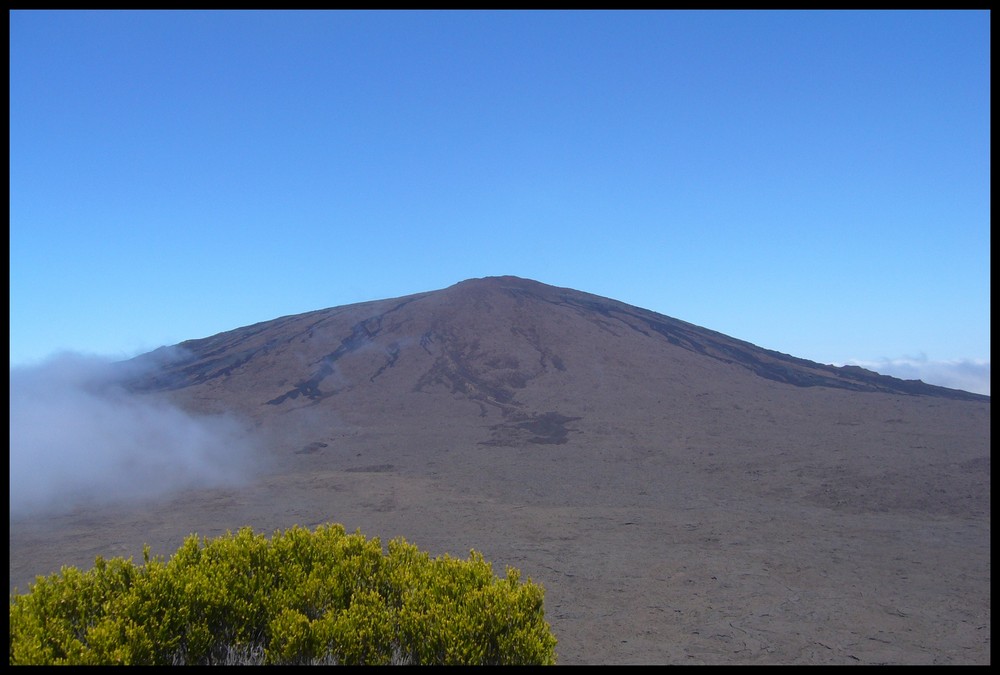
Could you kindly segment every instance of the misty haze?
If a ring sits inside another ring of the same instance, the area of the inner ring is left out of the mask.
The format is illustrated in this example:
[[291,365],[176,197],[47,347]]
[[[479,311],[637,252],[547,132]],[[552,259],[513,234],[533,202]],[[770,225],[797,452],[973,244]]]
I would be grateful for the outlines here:
[[[254,474],[261,459],[258,440],[229,415],[193,415],[172,404],[132,394],[122,386],[123,369],[104,359],[65,353],[36,366],[12,368],[10,382],[10,511],[12,518],[36,513],[66,513],[82,505],[146,500],[183,489],[238,485]],[[133,377],[140,373],[131,369],[127,375]]]

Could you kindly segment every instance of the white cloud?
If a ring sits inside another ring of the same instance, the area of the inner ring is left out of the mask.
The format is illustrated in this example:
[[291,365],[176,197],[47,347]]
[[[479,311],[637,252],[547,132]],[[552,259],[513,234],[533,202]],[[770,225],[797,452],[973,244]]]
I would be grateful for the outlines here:
[[931,360],[922,354],[916,357],[906,356],[899,358],[885,358],[878,360],[849,360],[841,365],[857,365],[879,373],[903,379],[920,380],[926,383],[981,394],[990,395],[990,361],[966,359],[960,360]]
[[159,496],[185,488],[238,483],[249,477],[259,455],[249,433],[234,419],[226,416],[197,417],[152,396],[128,393],[120,384],[121,377],[135,371],[101,358],[64,353],[35,366],[10,368],[10,512],[13,517],[39,511],[65,511],[81,503],[133,500]]

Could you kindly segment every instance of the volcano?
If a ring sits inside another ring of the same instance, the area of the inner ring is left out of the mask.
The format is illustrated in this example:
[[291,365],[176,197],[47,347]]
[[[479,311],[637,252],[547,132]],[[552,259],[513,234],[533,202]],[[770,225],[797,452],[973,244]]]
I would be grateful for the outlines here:
[[616,300],[515,277],[464,280],[450,288],[287,316],[150,352],[121,367],[136,396],[163,399],[197,414],[237,414],[268,446],[267,470],[248,486],[196,491],[154,503],[78,510],[72,514],[11,523],[11,587],[69,563],[89,568],[95,555],[137,555],[145,542],[168,556],[191,531],[209,537],[247,525],[263,532],[335,521],[385,541],[398,535],[436,555],[480,551],[498,569],[511,565],[546,588],[546,615],[558,640],[559,664],[711,663],[989,663],[990,397],[796,358]]

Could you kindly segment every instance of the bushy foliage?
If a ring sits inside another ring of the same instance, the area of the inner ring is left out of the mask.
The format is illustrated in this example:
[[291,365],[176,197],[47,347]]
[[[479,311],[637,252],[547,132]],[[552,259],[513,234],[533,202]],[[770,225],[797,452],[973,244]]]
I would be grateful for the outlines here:
[[210,540],[191,535],[168,561],[150,557],[146,547],[142,566],[125,559],[96,559],[94,568],[85,572],[69,566],[48,577],[38,577],[26,595],[12,594],[10,604],[10,664],[312,664],[554,664],[556,640],[543,616],[543,589],[509,567],[503,580],[475,550],[466,561],[445,556],[433,558],[400,538],[390,541],[385,552],[378,538],[367,539],[336,524],[310,531],[299,526],[266,538],[247,528]]

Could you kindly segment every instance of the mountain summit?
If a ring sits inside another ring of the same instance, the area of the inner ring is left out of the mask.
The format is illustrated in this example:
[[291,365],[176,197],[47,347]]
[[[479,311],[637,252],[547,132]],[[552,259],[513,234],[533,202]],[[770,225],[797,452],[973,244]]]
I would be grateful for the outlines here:
[[714,331],[607,298],[511,276],[471,279],[441,290],[288,316],[181,344],[145,357],[152,360],[173,353],[154,377],[134,384],[142,390],[174,390],[195,387],[219,393],[256,417],[306,407],[324,406],[357,408],[372,405],[422,409],[421,399],[445,395],[467,414],[550,428],[556,436],[550,441],[565,440],[555,421],[581,415],[582,407],[606,395],[643,402],[749,386],[756,378],[795,387],[825,387],[852,391],[940,397],[961,400],[984,400],[981,395],[881,375],[858,367],[825,365],[768,350]]

